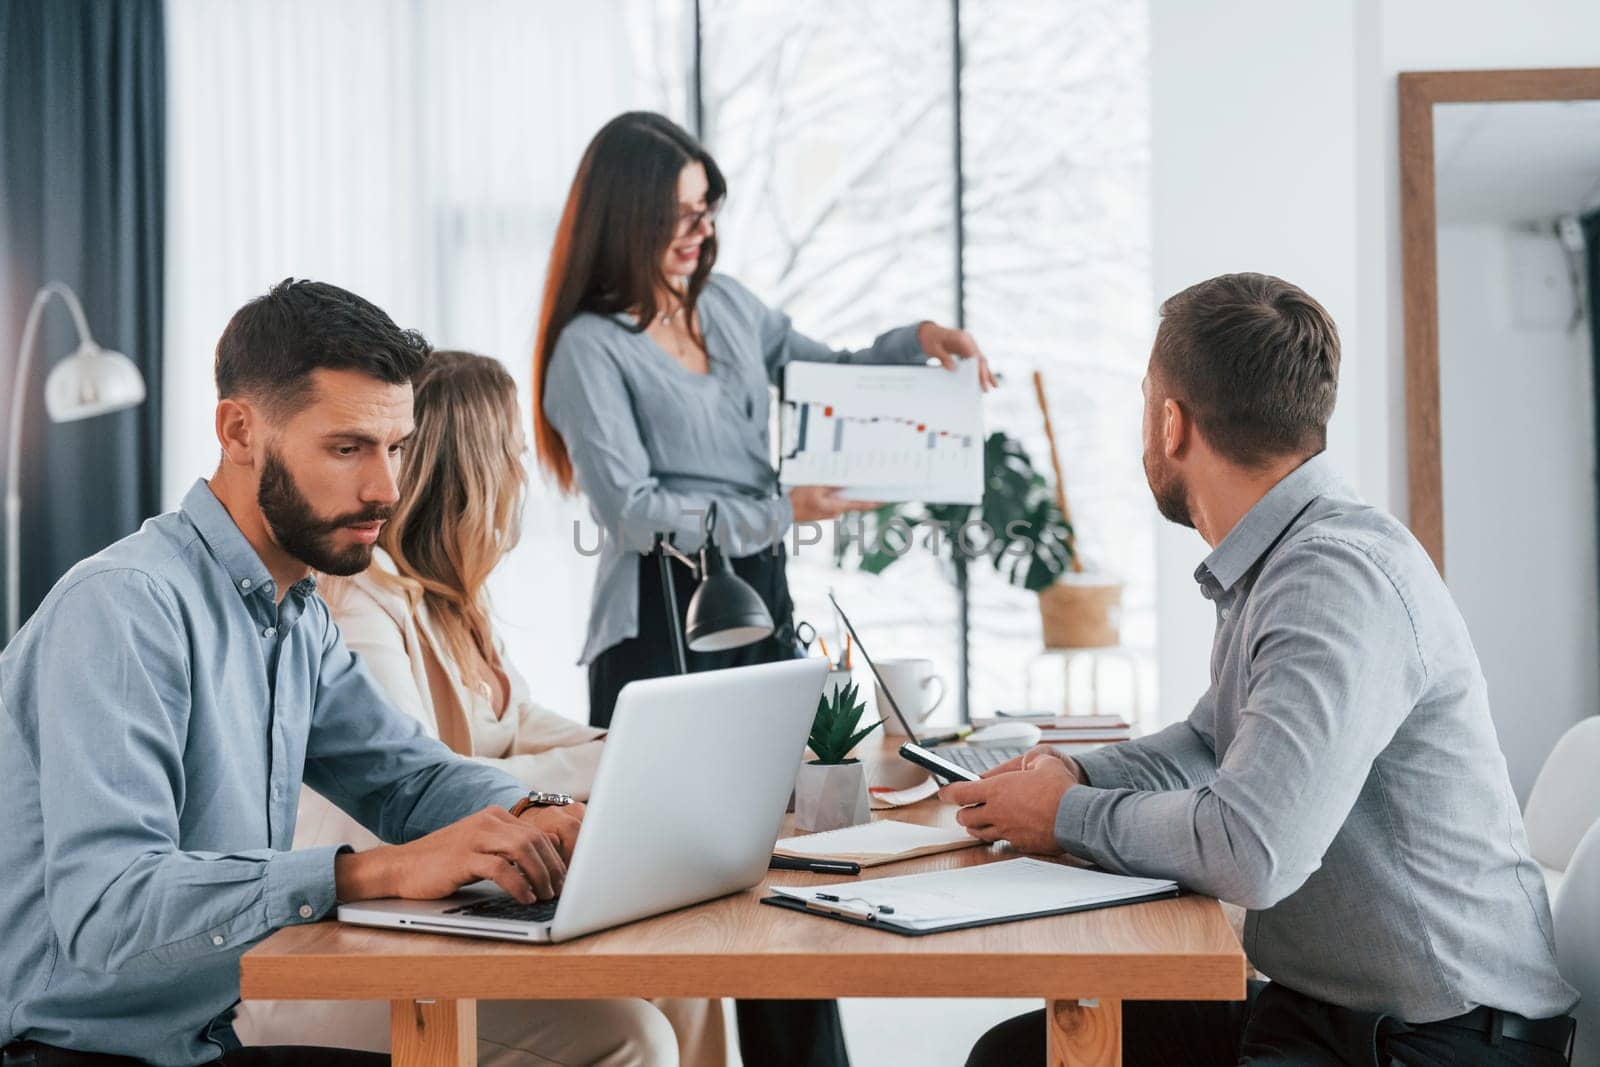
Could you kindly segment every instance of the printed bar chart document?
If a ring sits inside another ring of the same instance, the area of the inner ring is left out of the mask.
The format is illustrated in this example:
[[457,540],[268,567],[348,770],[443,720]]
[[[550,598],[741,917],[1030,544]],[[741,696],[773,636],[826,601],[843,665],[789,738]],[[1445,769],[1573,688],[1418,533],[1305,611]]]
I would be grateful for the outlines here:
[[794,362],[786,365],[780,421],[782,439],[780,481],[784,486],[823,485],[840,487],[848,497],[873,501],[978,504],[982,500],[984,437],[976,360],[963,360],[954,373],[943,368]]

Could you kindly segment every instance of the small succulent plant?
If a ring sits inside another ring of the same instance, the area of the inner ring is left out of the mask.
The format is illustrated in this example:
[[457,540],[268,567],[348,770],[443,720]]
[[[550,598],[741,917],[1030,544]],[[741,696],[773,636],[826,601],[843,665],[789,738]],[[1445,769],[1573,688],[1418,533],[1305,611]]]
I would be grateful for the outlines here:
[[820,696],[808,743],[817,764],[840,764],[849,762],[848,756],[857,744],[882,723],[874,722],[862,729],[857,729],[859,721],[866,709],[865,703],[858,700],[859,689],[853,682],[834,688],[831,694]]

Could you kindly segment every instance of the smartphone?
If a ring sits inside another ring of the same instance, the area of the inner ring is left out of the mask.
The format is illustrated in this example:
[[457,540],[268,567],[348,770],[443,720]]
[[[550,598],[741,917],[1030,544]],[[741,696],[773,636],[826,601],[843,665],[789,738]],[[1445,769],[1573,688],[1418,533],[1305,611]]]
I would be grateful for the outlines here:
[[937,777],[945,781],[959,781],[974,782],[980,780],[980,776],[945,759],[932,751],[912,742],[906,742],[900,747],[899,752],[901,757],[931,772]]

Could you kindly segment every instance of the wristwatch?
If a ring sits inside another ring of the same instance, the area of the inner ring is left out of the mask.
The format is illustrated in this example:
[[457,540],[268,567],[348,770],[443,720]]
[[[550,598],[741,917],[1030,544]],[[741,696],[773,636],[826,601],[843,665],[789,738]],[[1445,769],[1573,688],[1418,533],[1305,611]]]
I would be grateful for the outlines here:
[[510,814],[516,818],[529,809],[536,807],[558,807],[567,806],[575,802],[571,794],[536,791],[532,791],[518,800],[510,809]]

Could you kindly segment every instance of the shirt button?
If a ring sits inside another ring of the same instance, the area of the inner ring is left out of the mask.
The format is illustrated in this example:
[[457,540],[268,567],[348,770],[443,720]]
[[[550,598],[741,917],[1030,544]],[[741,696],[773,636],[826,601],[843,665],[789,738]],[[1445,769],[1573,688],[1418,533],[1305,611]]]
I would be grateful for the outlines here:
[[298,909],[299,916],[304,919],[310,919],[314,914],[314,909],[308,904],[302,904]]
[[248,590],[252,588],[253,584],[251,579],[245,578],[239,582],[241,589]]
[[1223,621],[1227,621],[1229,618],[1232,610],[1224,607],[1220,612],[1220,617]]
[[213,946],[223,946],[225,939],[221,934],[213,935],[212,940]]
[[275,637],[277,635],[277,631],[276,627],[268,626],[262,632],[263,637],[270,639]]

